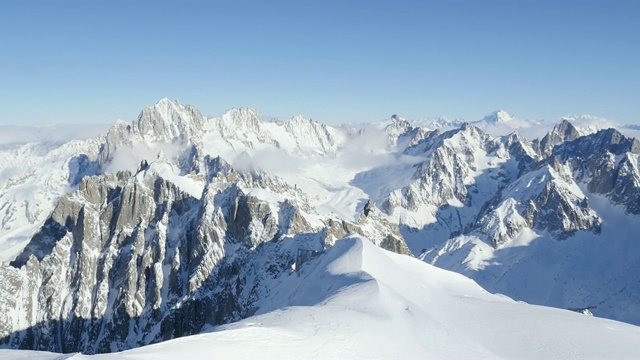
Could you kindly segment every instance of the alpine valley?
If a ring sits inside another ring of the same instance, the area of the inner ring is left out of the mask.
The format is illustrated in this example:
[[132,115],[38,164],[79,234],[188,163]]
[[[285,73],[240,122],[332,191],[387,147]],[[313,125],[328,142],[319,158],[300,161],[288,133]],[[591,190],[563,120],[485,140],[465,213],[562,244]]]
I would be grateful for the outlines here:
[[302,117],[268,120],[252,109],[231,109],[220,117],[204,117],[195,107],[163,99],[130,122],[118,121],[103,135],[0,143],[0,323],[0,348],[1,358],[39,357],[56,359],[62,353],[105,354],[100,356],[136,358],[216,357],[425,357],[429,358],[562,357],[640,357],[640,158],[640,142],[633,137],[638,130],[590,116],[569,116],[555,123],[519,119],[500,110],[474,123],[440,118],[410,122],[395,115],[385,122],[333,127]]

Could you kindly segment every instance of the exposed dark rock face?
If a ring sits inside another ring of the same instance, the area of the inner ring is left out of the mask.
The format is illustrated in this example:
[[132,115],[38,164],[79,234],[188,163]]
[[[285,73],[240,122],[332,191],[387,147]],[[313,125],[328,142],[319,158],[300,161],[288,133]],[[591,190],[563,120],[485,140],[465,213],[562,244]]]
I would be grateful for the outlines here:
[[536,165],[541,159],[541,157],[539,153],[535,151],[532,144],[518,133],[515,132],[506,137],[505,146],[509,153],[510,157],[516,160],[518,172],[515,176],[518,177],[527,172],[533,170]]
[[278,181],[257,173],[238,173],[220,158],[205,160],[211,181],[204,189],[201,199],[194,198],[154,172],[148,164],[136,174],[126,172],[84,178],[77,191],[62,198],[41,230],[10,266],[0,267],[0,278],[6,286],[0,292],[0,302],[5,310],[0,315],[0,343],[9,347],[65,352],[99,353],[120,350],[200,332],[204,326],[230,322],[252,315],[259,300],[270,290],[269,281],[290,273],[292,264],[296,263],[299,250],[321,252],[326,243],[352,232],[366,234],[380,245],[409,255],[398,229],[370,210],[370,216],[355,224],[341,220],[338,229],[330,219],[326,227],[312,227],[297,206],[288,201],[281,202],[277,210],[268,202],[244,193],[239,184],[259,186],[285,192],[293,190]]
[[99,158],[99,163],[102,168],[113,159],[119,148],[125,146],[133,148],[138,140],[143,140],[149,143],[175,144],[185,148],[197,141],[205,126],[205,119],[197,109],[190,105],[184,105],[164,99],[154,106],[143,109],[137,120],[130,124],[121,121],[117,123],[109,130]]
[[574,140],[582,136],[572,123],[566,120],[562,120],[562,122],[555,126],[552,131],[547,134],[539,141],[536,139],[533,143],[534,148],[540,153],[545,156],[550,155],[553,151],[555,146],[565,142]]
[[587,188],[590,192],[605,195],[615,203],[623,205],[629,213],[640,214],[640,175],[638,164],[638,156],[640,152],[640,144],[638,140],[626,137],[614,129],[607,129],[563,144],[555,148],[553,153],[555,157],[569,165],[573,171],[575,179],[580,182],[586,182]]
[[[384,148],[399,162],[361,171],[349,184],[358,189],[358,217],[346,219],[331,213],[320,216],[302,189],[260,169],[249,152],[263,146],[309,161],[332,158],[347,141],[340,137],[366,135],[365,129],[343,133],[301,117],[270,123],[275,132],[270,133],[257,111],[236,108],[210,123],[194,108],[163,100],[155,106],[144,110],[133,124],[117,123],[105,138],[100,154],[71,159],[67,181],[78,190],[63,196],[26,248],[9,264],[0,267],[0,346],[54,351],[91,353],[115,351],[200,332],[205,326],[226,323],[252,315],[272,286],[339,239],[353,232],[364,236],[380,247],[403,254],[412,254],[403,236],[415,235],[416,254],[431,245],[433,254],[457,251],[455,241],[470,234],[499,250],[527,229],[563,240],[581,231],[598,234],[606,224],[589,204],[588,195],[601,194],[633,214],[640,214],[640,143],[611,129],[584,136],[568,120],[561,123],[542,139],[531,142],[516,133],[495,139],[470,123],[445,133],[417,128],[395,115],[386,129]],[[152,158],[136,159],[132,169],[111,174],[105,170],[124,148],[133,153],[139,148],[154,150]],[[233,166],[205,146],[204,132],[236,151]],[[166,145],[176,153],[157,151]]]
[[565,239],[577,231],[591,231],[599,234],[602,221],[596,212],[590,208],[584,198],[575,192],[578,187],[564,166],[553,158],[548,162],[544,162],[539,169],[529,172],[501,191],[489,202],[483,208],[473,229],[487,237],[493,247],[498,247],[513,238],[521,231],[526,228],[542,231],[549,231],[557,240]]
[[440,134],[434,131],[428,134],[422,139],[410,143],[404,153],[408,155],[425,157],[425,161],[416,164],[412,181],[405,187],[392,191],[382,203],[382,207],[386,212],[391,213],[397,208],[416,210],[423,206],[442,206],[453,200],[469,204],[469,191],[472,186],[471,179],[477,170],[477,157],[482,155],[496,153],[500,148],[500,144],[476,127],[466,122],[460,129],[450,131]]

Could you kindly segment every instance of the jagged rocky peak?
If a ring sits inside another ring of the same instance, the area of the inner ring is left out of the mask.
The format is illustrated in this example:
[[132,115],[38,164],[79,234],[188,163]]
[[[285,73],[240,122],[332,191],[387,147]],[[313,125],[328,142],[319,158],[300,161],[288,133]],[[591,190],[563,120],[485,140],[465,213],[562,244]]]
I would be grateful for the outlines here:
[[194,107],[190,105],[183,106],[177,101],[173,102],[165,98],[161,100],[153,106],[143,109],[137,120],[133,123],[134,131],[140,134],[142,138],[154,141],[166,141],[170,142],[176,139],[180,139],[183,144],[187,142],[203,129],[205,123],[205,119],[199,111]]
[[488,139],[491,137],[477,126],[473,124],[468,122],[463,122],[459,129],[450,130],[449,132],[453,136],[458,133],[475,137],[479,139]]
[[334,154],[344,139],[342,133],[333,128],[302,116],[298,115],[293,117],[283,125],[286,130],[296,141],[299,153],[308,154]]
[[512,133],[504,138],[503,139],[504,147],[508,152],[510,157],[516,160],[518,170],[517,177],[532,169],[536,166],[537,162],[541,160],[542,156],[534,149],[534,145],[516,130]]
[[[129,347],[141,342],[143,334],[150,331],[151,324],[142,318],[170,315],[160,310],[175,300],[180,292],[179,275],[166,273],[173,264],[188,264],[188,258],[180,259],[178,246],[166,244],[173,242],[186,242],[191,237],[186,233],[168,234],[167,229],[174,227],[176,223],[188,222],[197,202],[171,184],[149,173],[143,177],[121,173],[85,178],[78,191],[63,198],[47,221],[49,226],[43,227],[13,266],[20,266],[20,282],[16,285],[20,290],[14,297],[12,316],[22,317],[27,312],[31,316],[16,323],[16,318],[2,324],[2,333],[7,335],[0,342],[18,347],[65,352],[79,351],[91,353]],[[135,319],[138,325],[135,330],[129,328],[129,319]],[[3,298],[2,304],[12,303]],[[169,266],[162,269],[162,262]]]
[[[609,197],[612,201],[623,205],[628,213],[637,215],[640,214],[640,161],[638,155],[627,153],[622,158],[615,169],[613,175],[615,180],[613,182]],[[589,183],[589,189],[595,192],[604,189],[595,187],[595,184]],[[611,185],[606,183],[607,187]]]
[[264,145],[287,152],[292,155],[325,155],[335,153],[342,140],[340,131],[302,116],[295,116],[288,120],[279,119],[266,122],[257,111],[246,108],[237,108],[229,110],[220,118],[215,121],[216,130],[220,137],[234,148],[254,149]]
[[516,144],[518,144],[529,143],[529,142],[518,130],[514,130],[512,133],[504,137],[504,141],[505,145],[506,148],[510,148]]
[[607,151],[617,155],[629,152],[636,154],[640,154],[640,143],[637,139],[626,137],[618,131],[612,128],[608,128],[597,132],[597,133],[588,135],[574,141],[570,141],[562,145],[555,154],[565,153],[566,155],[576,156],[580,156],[584,158]]
[[475,149],[484,149],[487,145],[491,143],[491,148],[495,147],[497,143],[492,141],[490,136],[473,124],[465,122],[458,128],[447,131],[442,133],[438,130],[430,131],[416,131],[413,138],[408,144],[404,153],[410,155],[420,155],[438,148],[444,147],[451,148],[464,148],[466,152],[471,152]]
[[[333,128],[299,116],[280,121],[264,121],[257,111],[245,108],[228,110],[221,118],[205,118],[192,107],[165,99],[143,111],[135,122],[117,122],[107,136],[101,152],[101,165],[109,162],[114,154],[134,161],[131,170],[81,178],[94,160],[80,159],[72,176],[79,190],[62,198],[23,252],[8,266],[0,267],[0,278],[10,279],[0,289],[0,317],[0,346],[39,348],[45,350],[99,352],[118,350],[198,332],[204,327],[241,319],[256,310],[256,301],[270,289],[265,277],[287,276],[294,262],[297,270],[305,263],[296,253],[315,254],[349,233],[363,234],[376,245],[402,254],[410,254],[404,235],[417,253],[428,243],[452,244],[462,237],[480,238],[498,249],[524,231],[561,239],[580,231],[597,233],[603,221],[591,208],[586,198],[596,192],[625,205],[629,213],[640,214],[640,144],[611,129],[585,136],[567,120],[559,124],[544,139],[533,144],[516,132],[496,139],[484,132],[484,123],[455,123],[456,128],[448,131],[415,127],[395,114],[386,122],[359,128]],[[345,150],[352,140],[358,149],[371,143],[371,156],[384,155],[382,166],[373,161],[370,169],[362,170],[322,157]],[[261,155],[272,151],[279,161],[300,160],[304,171],[280,176],[260,169]],[[307,183],[319,179],[307,172],[306,164],[317,161],[319,171],[351,171],[353,180],[329,179],[317,189]],[[493,122],[520,121],[499,110],[492,115]],[[326,213],[333,201],[340,201],[337,212]],[[452,251],[453,246],[445,245],[442,251]]]
[[391,116],[391,124],[386,128],[390,129],[391,127],[396,128],[401,131],[404,132],[411,128],[411,124],[405,119],[401,117],[396,114],[395,114]]
[[602,222],[598,214],[589,206],[585,196],[574,181],[568,168],[560,163],[554,157],[540,164],[539,169],[527,172],[500,192],[496,193],[495,197],[486,204],[478,217],[474,230],[484,235],[492,246],[496,248],[508,242],[526,228],[538,231],[547,231],[555,238],[559,240],[566,239],[577,231],[589,231],[599,234]]
[[313,133],[326,130],[326,125],[317,122],[307,118],[301,115],[296,115],[283,122],[279,122],[277,125],[284,126],[288,133],[297,133],[298,136],[302,135],[306,133]]
[[142,144],[148,147],[154,144],[172,144],[185,148],[194,143],[198,143],[205,129],[207,120],[196,108],[190,105],[182,105],[178,101],[173,102],[167,99],[162,99],[157,104],[143,109],[137,119],[130,124],[120,120],[113,125],[108,132],[99,157],[99,164],[102,168],[113,159],[117,150],[123,147],[131,149]]
[[407,154],[415,151],[416,147],[424,149],[430,146],[426,144],[431,142],[425,139],[436,139],[441,133],[441,129],[430,130],[426,130],[420,127],[414,131],[414,132],[405,146],[404,151]]
[[[446,223],[446,229],[442,229],[441,234],[459,232],[470,222],[475,219],[475,215],[460,215],[457,208],[474,207],[481,207],[485,197],[489,198],[507,179],[500,167],[489,168],[488,164],[502,164],[508,159],[508,154],[499,140],[495,140],[475,126],[467,123],[460,128],[443,133],[431,132],[422,140],[405,150],[405,154],[417,157],[423,157],[424,161],[415,164],[412,168],[412,175],[405,186],[390,191],[385,199],[380,200],[381,208],[389,215],[402,217],[403,224],[417,229],[431,224]],[[444,216],[450,218],[452,222],[439,220]]]
[[551,132],[547,133],[541,140],[536,139],[533,143],[538,152],[544,155],[550,155],[553,151],[554,147],[567,141],[571,141],[577,139],[582,135],[578,129],[573,124],[564,118],[559,124],[555,125]]
[[551,134],[559,136],[569,141],[574,139],[580,136],[580,134],[576,127],[572,123],[566,119],[563,119],[559,124],[555,125],[551,133]]
[[[275,239],[280,232],[277,212],[269,203],[244,193],[233,183],[222,191],[214,187],[206,189],[201,200],[194,198],[152,171],[146,170],[135,175],[125,172],[84,178],[78,191],[64,197],[31,243],[10,267],[0,267],[0,279],[11,279],[15,292],[0,291],[0,303],[9,311],[0,315],[0,344],[48,351],[93,353],[120,350],[199,332],[205,324],[214,325],[236,320],[251,314],[258,296],[252,290],[265,275],[250,275],[256,266],[242,267],[260,258],[266,259],[271,276],[279,276],[293,261],[293,257],[274,249],[271,254],[252,257],[249,252],[258,251],[257,246]],[[290,203],[287,209],[293,215],[285,221],[288,227],[304,232],[313,231]],[[258,268],[257,274],[267,274],[267,268]],[[278,265],[271,268],[271,262],[280,258]]]
[[640,142],[636,139],[627,137],[614,129],[606,129],[564,143],[555,147],[553,153],[553,157],[566,164],[572,169],[574,178],[579,182],[586,183],[588,190],[593,193],[605,195],[614,203],[623,205],[628,213],[635,214],[640,213],[640,172],[639,168]]
[[203,169],[202,173],[206,176],[207,183],[214,182],[214,177],[219,179],[223,178],[227,181],[232,181],[236,178],[231,179],[229,178],[235,171],[228,162],[219,156],[215,156],[205,155],[203,163],[204,163]]
[[224,214],[227,222],[229,238],[234,242],[239,243],[249,249],[253,249],[257,246],[264,242],[274,240],[279,232],[277,214],[273,210],[268,202],[254,196],[248,195],[234,182],[229,187],[221,191],[217,191],[214,200]]
[[[398,145],[400,141],[405,147],[407,142],[408,143],[415,134],[418,129],[413,127],[410,122],[403,118],[395,114],[390,117],[390,122],[385,122],[384,130],[388,136],[388,141],[389,145],[394,146]],[[401,140],[404,138],[404,141]]]
[[524,153],[529,156],[535,159],[539,159],[541,155],[537,153],[533,146],[533,143],[524,137],[519,131],[516,130],[502,139],[505,147],[509,152],[514,153]]
[[495,139],[478,127],[470,123],[463,123],[461,127],[457,130],[452,130],[443,134],[445,138],[443,142],[447,146],[453,149],[457,149],[463,152],[469,163],[475,163],[476,159],[475,152],[482,152],[499,156],[504,158],[505,154],[499,152],[504,149],[503,144],[497,139]]
[[306,118],[302,115],[295,115],[285,122],[289,124],[289,127],[298,126],[303,126],[311,124],[321,124],[311,119]]
[[[303,209],[304,195],[280,179],[256,172],[236,172],[221,158],[206,155],[202,165],[209,181],[198,199],[172,182],[177,174],[165,179],[158,170],[162,164],[142,162],[137,173],[121,172],[84,178],[77,191],[65,196],[37,235],[12,265],[0,268],[0,278],[11,279],[11,291],[0,290],[0,302],[7,311],[0,314],[0,345],[53,351],[94,353],[120,350],[200,332],[205,325],[218,325],[250,316],[257,308],[256,304],[269,289],[270,279],[286,276],[294,262],[299,266],[295,250],[302,249],[322,250],[324,245],[351,232],[366,235],[379,246],[405,254],[410,254],[397,225],[388,222],[372,203],[365,207],[368,214],[355,223],[336,218],[310,221],[306,218],[311,208]],[[272,193],[264,199],[259,194]]]
[[243,107],[245,108],[232,108],[228,110],[222,115],[221,120],[222,130],[228,132],[234,132],[238,130],[248,130],[255,131],[259,129],[263,122],[262,116],[259,111],[249,108]]

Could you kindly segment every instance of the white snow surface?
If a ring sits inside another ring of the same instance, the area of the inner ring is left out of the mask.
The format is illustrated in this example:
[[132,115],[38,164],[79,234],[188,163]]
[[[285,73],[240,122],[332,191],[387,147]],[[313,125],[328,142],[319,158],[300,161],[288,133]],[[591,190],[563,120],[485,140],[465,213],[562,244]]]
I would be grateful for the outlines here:
[[11,148],[15,148],[22,144],[33,143],[62,144],[74,140],[86,140],[98,137],[105,134],[111,126],[111,124],[61,124],[57,125],[30,126],[8,125],[0,125],[0,150]]
[[[496,192],[500,179],[516,180],[514,160],[497,137],[516,130],[529,140],[542,137],[555,123],[535,120],[522,120],[501,110],[471,124],[489,134],[494,148],[481,148],[484,140],[460,133],[444,140],[438,149],[445,161],[428,163],[435,150],[419,151],[430,135],[461,127],[463,121],[440,118],[403,124],[401,118],[356,128],[326,126],[301,117],[270,121],[251,109],[232,109],[220,117],[197,118],[192,109],[164,99],[144,113],[147,118],[163,117],[157,128],[118,122],[109,134],[118,140],[103,171],[135,170],[143,159],[149,161],[150,169],[198,199],[207,183],[201,174],[186,173],[181,163],[185,148],[196,144],[204,155],[220,156],[240,171],[260,170],[282,180],[301,194],[295,201],[313,208],[313,226],[328,218],[358,220],[368,199],[374,199],[379,207],[392,195],[405,199],[407,190],[419,195],[412,209],[401,206],[390,212],[380,211],[388,220],[409,226],[414,233],[403,233],[411,250],[430,249],[421,259],[466,275],[493,291],[518,294],[518,299],[565,308],[580,301],[580,310],[589,309],[598,317],[615,313],[626,321],[640,323],[639,314],[624,310],[624,304],[637,305],[637,296],[624,285],[638,279],[638,252],[635,242],[640,221],[620,207],[574,183],[559,183],[577,198],[588,197],[592,207],[603,219],[602,235],[579,232],[564,242],[555,241],[550,235],[525,228],[513,239],[496,250],[477,236],[455,236],[444,226],[472,224],[480,207]],[[499,295],[491,295],[466,277],[442,270],[408,257],[391,254],[354,237],[337,242],[327,253],[304,264],[266,298],[256,316],[194,336],[100,357],[111,358],[255,358],[399,357],[412,358],[640,358],[640,328],[567,311],[523,304]],[[75,188],[73,178],[84,173],[77,168],[78,155],[87,155],[88,167],[96,166],[105,138],[64,142],[29,142],[41,137],[12,142],[0,139],[0,261],[12,261],[53,209],[58,198]],[[504,202],[496,210],[497,218],[516,223],[523,221],[516,209],[542,183],[541,174],[560,179],[554,171],[544,169],[519,178],[527,187],[505,187]],[[638,128],[621,127],[609,121],[586,115],[566,117],[585,135],[611,125],[632,136]],[[242,190],[275,206],[292,193],[250,187]],[[59,354],[0,350],[0,358],[59,358]],[[397,139],[410,125],[423,127],[413,138]],[[460,189],[471,189],[468,204],[454,193]],[[429,192],[449,184],[452,192]],[[413,152],[403,151],[410,142],[417,144]],[[461,177],[442,178],[444,170]],[[451,153],[461,160],[453,164]],[[138,130],[126,133],[128,126]]]
[[[356,127],[330,127],[299,116],[286,120],[268,120],[252,109],[231,109],[220,117],[203,117],[191,106],[163,99],[156,104],[143,110],[138,120],[130,124],[120,120],[110,130],[111,141],[116,139],[111,157],[102,170],[108,172],[123,170],[135,171],[142,159],[152,162],[158,159],[176,165],[169,168],[158,168],[164,177],[176,183],[192,195],[198,197],[204,184],[199,180],[185,177],[177,165],[186,145],[190,143],[199,145],[204,154],[222,157],[238,170],[258,169],[277,176],[303,191],[310,206],[324,216],[336,216],[353,221],[359,217],[364,203],[370,198],[382,203],[391,193],[410,187],[416,175],[414,166],[425,160],[426,153],[417,157],[403,154],[403,144],[395,144],[396,138],[412,123],[398,117],[378,124],[363,124]],[[69,180],[74,164],[68,162],[75,156],[86,154],[90,161],[95,161],[104,138],[91,139],[105,126],[91,126],[6,127],[0,141],[0,261],[10,261],[25,245],[53,208],[58,198],[75,188]],[[554,123],[537,120],[523,120],[500,109],[471,124],[493,136],[501,136],[517,130],[530,140],[551,129]],[[416,229],[436,222],[435,209],[431,204],[419,204],[412,210],[397,208],[389,219],[395,222],[403,221]],[[619,126],[608,120],[588,115],[565,117],[587,133],[611,125],[627,132],[639,132],[635,128]],[[425,131],[458,129],[464,121],[439,118],[415,120],[412,125],[421,127]],[[473,177],[483,170],[483,159],[478,159]],[[446,199],[454,206],[459,206],[459,198]]]
[[49,215],[60,197],[73,189],[84,173],[90,174],[95,171],[95,162],[101,142],[99,139],[73,140],[60,144],[53,142],[33,142],[22,144],[18,142],[6,147],[0,147],[0,261],[10,261],[20,252]]
[[640,217],[626,215],[623,206],[612,205],[604,196],[588,193],[587,189],[582,189],[588,196],[591,207],[602,217],[603,225],[601,234],[582,231],[565,240],[557,241],[547,232],[537,232],[525,227],[512,241],[495,249],[476,236],[458,236],[434,247],[420,256],[428,263],[464,274],[493,292],[508,293],[527,303],[589,311],[595,316],[617,319],[636,324],[640,323],[640,316],[635,309],[638,303],[637,291],[640,280],[640,264],[636,261],[640,256],[640,249],[637,245],[637,231],[640,227]]
[[[256,315],[238,322],[213,328],[204,333],[117,353],[90,356],[75,354],[72,359],[94,358],[99,359],[252,358],[412,358],[419,359],[502,358],[563,358],[570,359],[639,358],[640,327],[562,310],[519,303],[501,295],[489,294],[471,280],[461,275],[433,267],[413,258],[382,250],[363,238],[352,236],[338,241],[324,254],[306,263],[279,285],[266,300]],[[2,359],[21,359],[27,357],[58,359],[60,354],[0,350]]]
[[[564,116],[559,119],[523,119],[504,110],[497,110],[479,120],[471,121],[467,121],[493,136],[504,136],[509,134],[516,130],[530,140],[543,137],[547,132],[551,131],[555,124],[563,120],[569,121],[584,135],[594,133],[600,130],[610,128],[614,128],[621,132],[625,135],[631,137],[640,137],[640,125],[625,125],[609,119],[589,114],[573,114]],[[466,121],[461,119],[450,120],[443,116],[435,118],[423,119],[411,121],[412,125],[432,130],[437,129],[448,130],[460,127]]]

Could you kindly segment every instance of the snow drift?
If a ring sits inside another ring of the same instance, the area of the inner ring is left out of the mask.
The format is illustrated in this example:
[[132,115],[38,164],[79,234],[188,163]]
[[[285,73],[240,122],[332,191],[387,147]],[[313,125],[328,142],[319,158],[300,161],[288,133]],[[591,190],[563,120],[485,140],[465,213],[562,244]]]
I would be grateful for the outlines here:
[[[394,254],[374,246],[368,240],[355,236],[340,240],[323,254],[309,261],[286,277],[264,301],[256,315],[235,323],[213,328],[199,335],[182,338],[119,353],[92,356],[74,355],[73,359],[94,358],[114,359],[237,358],[428,358],[448,359],[471,358],[633,358],[640,356],[640,328],[618,322],[590,317],[568,311],[522,304],[503,296],[489,294],[468,278],[431,266],[407,256]],[[11,359],[26,355],[49,359],[58,358],[57,354],[2,351],[2,358]]]

